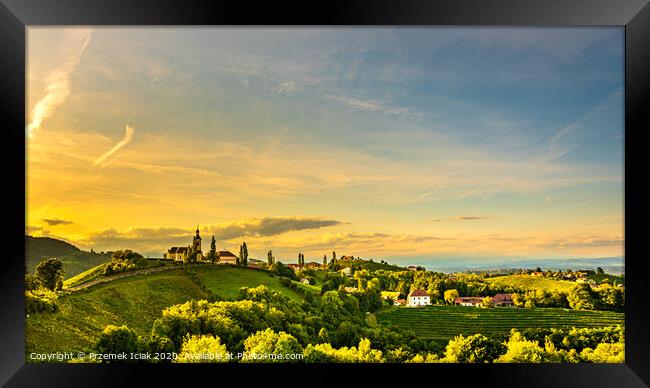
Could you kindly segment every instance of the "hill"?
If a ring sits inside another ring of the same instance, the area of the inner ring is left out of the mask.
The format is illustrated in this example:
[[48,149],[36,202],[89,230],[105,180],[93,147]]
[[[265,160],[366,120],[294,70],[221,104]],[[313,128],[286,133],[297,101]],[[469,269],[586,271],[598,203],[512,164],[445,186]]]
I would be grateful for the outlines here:
[[386,325],[396,325],[401,328],[413,331],[418,337],[435,340],[446,341],[459,334],[468,335],[479,333],[486,335],[507,335],[512,328],[522,329],[533,328],[558,328],[611,326],[619,324],[624,326],[624,314],[606,311],[586,311],[551,308],[522,309],[516,308],[494,308],[488,309],[460,306],[429,306],[425,308],[392,307],[375,315],[378,323]]
[[[140,335],[145,336],[149,334],[153,323],[160,315],[164,308],[194,299],[208,299],[206,288],[224,299],[233,299],[241,287],[255,287],[262,284],[295,300],[302,300],[299,293],[281,285],[278,278],[265,271],[229,266],[199,265],[195,266],[174,268],[160,272],[121,278],[89,287],[80,291],[65,293],[57,301],[59,312],[30,314],[26,319],[26,355],[32,352],[47,353],[88,351],[107,324],[126,325]],[[95,273],[101,270],[100,266],[90,272]]]
[[495,285],[504,286],[508,286],[525,290],[543,290],[548,291],[557,290],[563,292],[567,292],[577,285],[575,282],[560,280],[556,280],[522,274],[522,275],[499,276],[485,279],[487,282]]
[[212,292],[216,295],[224,299],[235,299],[239,293],[239,289],[244,286],[253,287],[263,284],[271,290],[279,292],[297,301],[303,300],[301,295],[294,291],[289,289],[281,284],[279,278],[267,271],[240,267],[228,265],[204,265],[192,267],[190,271],[196,274],[202,283]]
[[110,260],[110,253],[102,253],[84,251],[69,243],[61,240],[47,237],[39,237],[25,236],[26,265],[29,272],[34,273],[36,267],[40,261],[54,257],[62,261],[64,267],[66,279],[73,277],[78,274],[99,264]]
[[343,260],[339,259],[337,262],[342,268],[346,268],[352,266],[352,265],[359,266],[363,269],[370,271],[384,270],[387,271],[405,271],[406,268],[391,264],[378,262],[367,260]]

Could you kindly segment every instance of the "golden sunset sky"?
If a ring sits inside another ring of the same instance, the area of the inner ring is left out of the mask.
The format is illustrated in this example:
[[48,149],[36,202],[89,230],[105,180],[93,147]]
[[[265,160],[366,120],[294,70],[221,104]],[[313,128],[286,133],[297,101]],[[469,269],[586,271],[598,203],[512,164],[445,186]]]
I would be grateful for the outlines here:
[[270,248],[278,258],[295,259],[299,251],[315,261],[332,252],[404,263],[414,258],[604,257],[623,256],[623,30],[618,28],[334,28],[330,29],[162,28],[28,28],[27,86],[27,235],[59,237],[84,249],[111,250],[130,248],[146,255],[159,256],[172,245],[189,245],[196,225],[200,225],[204,252],[214,234],[219,248],[238,252],[239,243],[246,241],[253,258],[264,258]]

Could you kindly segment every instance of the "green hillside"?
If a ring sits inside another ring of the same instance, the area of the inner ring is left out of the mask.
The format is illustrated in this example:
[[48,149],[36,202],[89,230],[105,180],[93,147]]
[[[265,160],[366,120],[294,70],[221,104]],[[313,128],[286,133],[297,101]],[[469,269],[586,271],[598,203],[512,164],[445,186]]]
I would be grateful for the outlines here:
[[297,301],[302,301],[301,295],[281,284],[279,278],[266,271],[239,267],[227,265],[205,265],[192,267],[191,271],[195,273],[203,284],[212,292],[218,296],[225,299],[235,299],[239,293],[239,289],[244,286],[253,287],[263,284],[270,289],[281,293]]
[[539,289],[549,291],[556,290],[564,292],[570,291],[576,284],[575,282],[560,280],[556,280],[521,274],[523,275],[516,275],[502,276],[487,278],[486,281],[494,285],[504,286],[508,286],[526,290],[537,290]]
[[81,250],[73,245],[61,240],[47,237],[39,237],[25,236],[26,265],[29,272],[34,273],[36,265],[42,260],[54,257],[62,261],[64,266],[66,279],[70,278],[88,269],[110,260],[110,254],[102,254],[94,252],[88,252]]
[[587,278],[591,279],[597,282],[598,283],[600,283],[607,280],[609,283],[613,285],[620,284],[625,285],[624,276],[619,275],[603,274],[599,274],[595,273],[597,274],[592,274],[587,276]]
[[610,326],[618,324],[624,325],[624,314],[606,311],[587,311],[552,308],[523,309],[515,308],[496,308],[486,309],[474,307],[456,306],[429,306],[425,308],[394,307],[376,314],[376,318],[379,323],[387,325],[393,324],[405,329],[412,330],[419,337],[428,339],[446,341],[459,334],[468,335],[479,333],[486,335],[508,334],[510,329],[592,327]]
[[[145,337],[150,331],[154,320],[158,318],[164,308],[194,299],[205,299],[209,297],[202,288],[202,284],[218,296],[234,300],[241,287],[255,287],[262,284],[291,298],[298,301],[303,298],[297,292],[281,285],[278,278],[265,271],[237,267],[225,266],[199,265],[186,268],[171,269],[159,272],[116,279],[109,282],[96,285],[80,291],[62,294],[57,301],[59,311],[55,313],[45,313],[31,314],[26,319],[26,354],[33,352],[57,352],[86,350],[94,344],[99,334],[108,324],[126,325]],[[94,274],[101,270],[102,265],[88,272]],[[189,273],[197,274],[192,277]]]
[[150,332],[153,321],[161,315],[161,311],[166,307],[193,299],[204,299],[208,296],[181,268],[157,273],[119,279],[80,291],[62,295],[57,301],[59,312],[31,314],[26,319],[26,353],[35,352],[52,353],[56,352],[85,350],[92,346],[100,333],[108,324],[125,325],[133,329],[140,335],[146,335]]
[[343,268],[349,267],[353,265],[355,266],[359,266],[363,269],[371,271],[383,270],[388,271],[403,271],[407,269],[396,265],[388,264],[384,264],[384,263],[366,260],[338,260],[337,263]]

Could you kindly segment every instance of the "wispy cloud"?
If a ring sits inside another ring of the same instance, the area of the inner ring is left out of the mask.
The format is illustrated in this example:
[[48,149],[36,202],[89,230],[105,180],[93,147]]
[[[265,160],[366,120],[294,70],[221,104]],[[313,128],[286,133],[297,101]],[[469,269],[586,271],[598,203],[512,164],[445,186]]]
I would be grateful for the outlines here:
[[113,155],[126,145],[131,141],[135,132],[133,127],[126,125],[125,131],[125,135],[123,139],[107,152],[100,156],[94,163],[95,166],[100,165],[103,167],[107,166],[120,156],[118,155],[111,159],[106,162],[105,163],[106,159]]
[[46,81],[45,94],[34,106],[30,111],[31,115],[31,119],[27,127],[27,132],[29,137],[33,137],[36,131],[41,128],[43,121],[52,116],[56,108],[64,103],[70,92],[69,79],[71,74],[79,64],[80,60],[90,41],[93,30],[79,29],[66,30],[64,37],[64,45],[62,49],[62,53],[64,58],[60,64],[46,76]]
[[377,100],[365,100],[349,96],[331,95],[325,95],[325,98],[342,104],[348,108],[355,110],[377,112],[388,114],[400,114],[411,113],[410,109],[381,102]]
[[42,221],[46,223],[46,224],[50,226],[63,225],[69,225],[74,223],[71,221],[59,219],[43,219]]
[[275,89],[277,93],[282,94],[290,94],[298,92],[300,89],[294,81],[287,81],[278,85]]

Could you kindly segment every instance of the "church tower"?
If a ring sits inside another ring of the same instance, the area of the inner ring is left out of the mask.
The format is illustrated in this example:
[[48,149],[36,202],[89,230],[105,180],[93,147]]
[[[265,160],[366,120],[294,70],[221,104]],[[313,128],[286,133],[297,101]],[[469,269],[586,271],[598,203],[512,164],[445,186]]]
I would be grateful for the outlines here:
[[199,228],[197,224],[196,234],[193,239],[193,250],[197,252],[198,253],[202,253],[201,246],[201,238],[199,232]]

